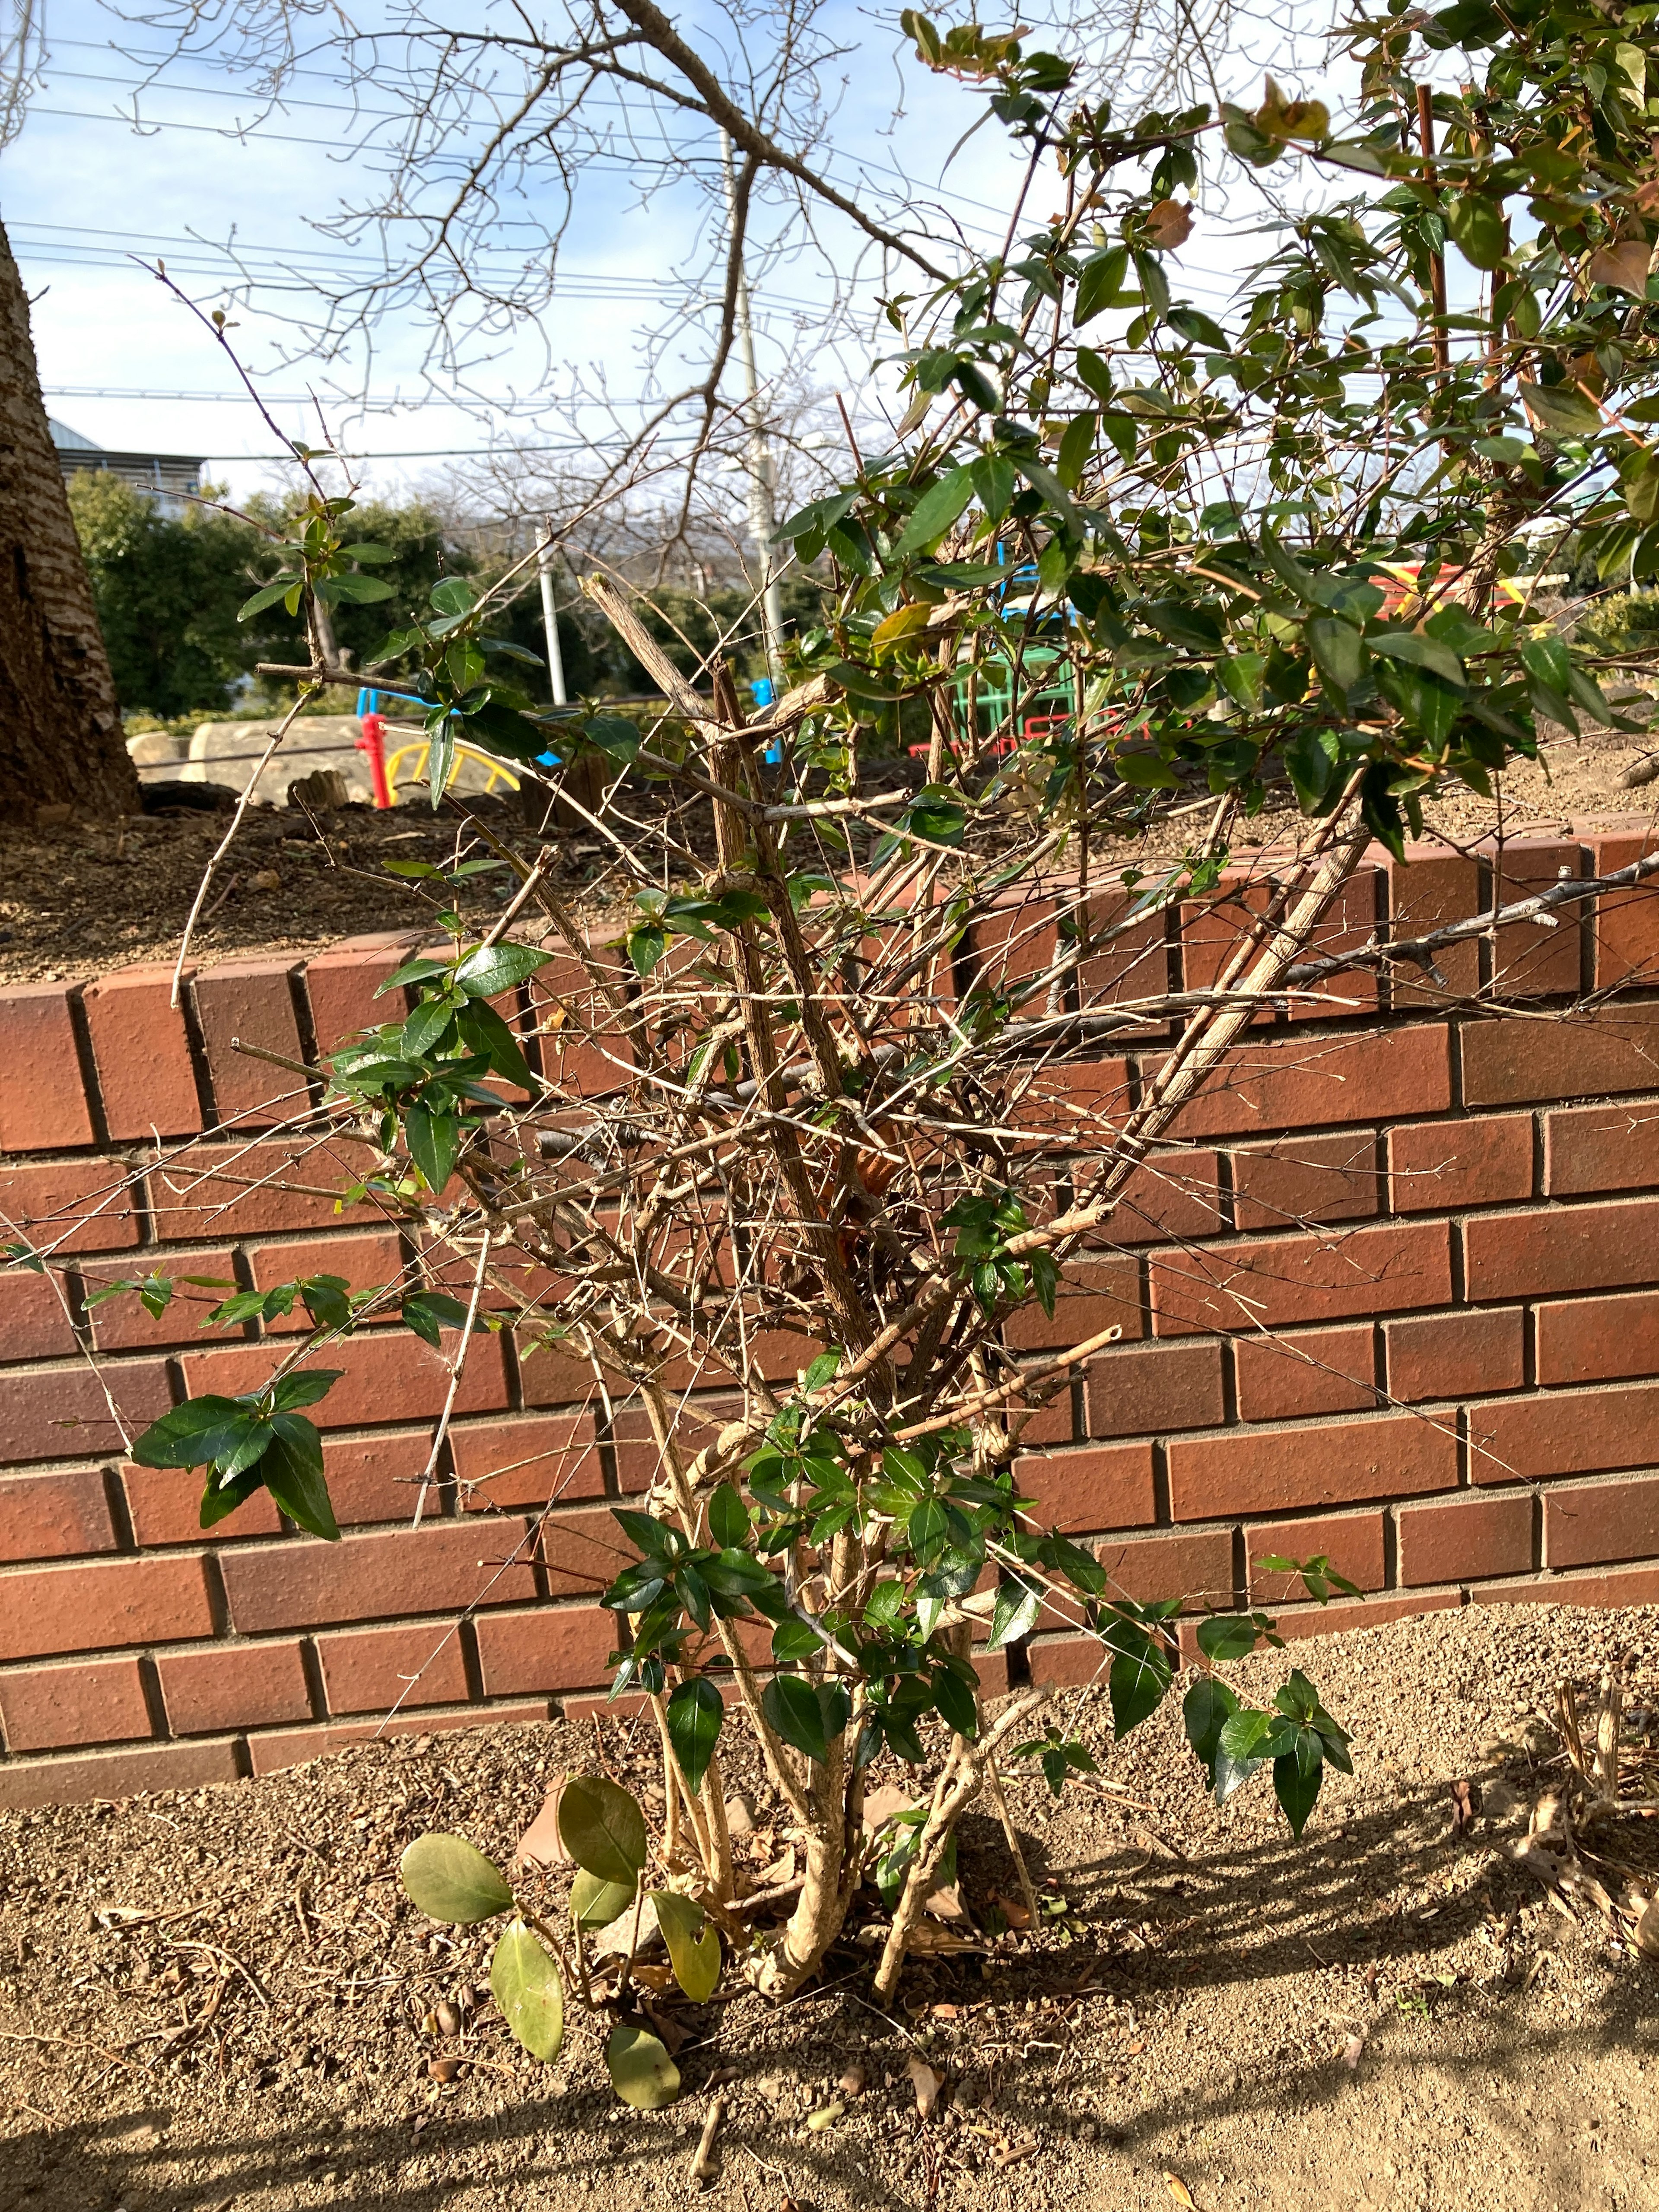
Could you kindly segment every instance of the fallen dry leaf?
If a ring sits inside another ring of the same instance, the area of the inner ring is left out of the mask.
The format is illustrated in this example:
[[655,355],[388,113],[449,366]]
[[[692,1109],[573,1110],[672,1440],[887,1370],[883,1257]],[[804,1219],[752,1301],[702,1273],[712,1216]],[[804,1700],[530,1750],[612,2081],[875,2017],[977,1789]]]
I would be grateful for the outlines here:
[[1000,1910],[1010,1928],[1017,1929],[1029,1929],[1032,1923],[1029,1910],[1021,1900],[1009,1899],[999,1892],[992,1892],[990,1902]]
[[1659,1895],[1645,1905],[1636,1923],[1634,1939],[1637,1949],[1644,1956],[1651,1959],[1659,1958]]
[[966,1917],[966,1908],[962,1900],[958,1885],[953,1883],[947,1887],[939,1887],[931,1891],[923,1906],[926,1913],[939,1919],[952,1921]]
[[896,1814],[911,1809],[917,1801],[912,1793],[896,1784],[886,1784],[867,1792],[863,1801],[862,1819],[866,1832],[871,1833]]
[[1364,2039],[1358,2034],[1351,2034],[1346,2039],[1342,2054],[1343,2063],[1349,2070],[1357,2070],[1364,2046]]
[[461,2072],[463,2062],[457,2056],[441,2056],[430,2061],[427,2069],[429,2078],[439,2083],[453,2082]]
[[568,1857],[559,1837],[556,1818],[556,1803],[564,1778],[555,1777],[541,1809],[520,1837],[514,1852],[515,1863],[550,1867],[566,1862]]
[[914,2087],[919,2114],[924,2120],[930,2117],[936,2106],[944,2081],[944,2075],[932,2068],[919,2054],[912,2053],[907,2061],[907,2072]]
[[1458,1778],[1449,1786],[1453,1806],[1450,1834],[1454,1838],[1465,1833],[1473,1826],[1478,1808],[1477,1802],[1470,1781],[1467,1778]]
[[1189,2208],[1195,2206],[1195,2202],[1184,2181],[1172,2171],[1164,2171],[1163,2177],[1166,2188],[1177,2203]]
[[931,2007],[932,2016],[938,2020],[952,2021],[958,2017],[960,2009],[956,2004],[949,2002],[937,2002]]

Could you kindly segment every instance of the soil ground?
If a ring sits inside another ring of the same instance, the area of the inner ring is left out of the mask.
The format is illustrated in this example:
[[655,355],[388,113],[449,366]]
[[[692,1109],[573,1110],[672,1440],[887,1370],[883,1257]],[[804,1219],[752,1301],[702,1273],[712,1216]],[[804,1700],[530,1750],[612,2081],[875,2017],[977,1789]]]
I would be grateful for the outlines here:
[[[685,2094],[664,2112],[641,2115],[615,2101],[583,2014],[552,2069],[518,2053],[484,1990],[489,1929],[435,1930],[401,1899],[395,1866],[407,1840],[429,1827],[461,1831],[505,1860],[555,1776],[602,1763],[642,1788],[653,1769],[642,1728],[631,1722],[471,1731],[374,1743],[293,1771],[193,1794],[0,1816],[0,2212],[288,2212],[343,2203],[413,2212],[651,2212],[696,2197],[687,2168],[714,2087],[729,2098],[708,2204],[754,2212],[838,2212],[852,2206],[1094,2212],[1455,2207],[1518,2212],[1659,2206],[1659,1969],[1631,1949],[1627,1926],[1561,1908],[1512,1855],[1532,1802],[1565,1771],[1547,1726],[1564,1679],[1592,1697],[1604,1666],[1626,1667],[1626,1784],[1649,1792],[1659,1771],[1659,1611],[1592,1612],[1539,1605],[1445,1612],[1330,1637],[1297,1652],[1357,1741],[1353,1778],[1332,1775],[1302,1844],[1292,1843],[1261,1775],[1218,1814],[1182,1741],[1176,1701],[1120,1747],[1097,1691],[1066,1694],[1101,1767],[1055,1805],[1028,1775],[1010,1791],[1042,1890],[1066,1903],[1044,1934],[912,1960],[890,2014],[875,2008],[859,1910],[818,1984],[782,2009],[748,1995],[672,2010]],[[963,1830],[962,1889],[977,1912],[1015,1884],[998,1827],[975,1814]],[[781,1815],[738,1757],[727,1782],[756,1799],[758,1832],[743,1847],[757,1869],[787,1848]],[[1626,1865],[1659,1864],[1659,1838],[1635,1812],[1597,1832],[1597,1850]],[[945,2081],[934,2116],[921,2118],[906,2063],[919,2051]],[[1284,1677],[1285,1656],[1264,1655],[1235,1671],[1241,1692],[1261,1698]],[[1454,1784],[1484,1808],[1457,1832]],[[850,2067],[867,2073],[859,2094],[836,2087]],[[460,2061],[447,2085],[428,2070],[441,2057]],[[568,1875],[529,1878],[556,1897]]]
[[[47,829],[0,823],[0,982],[86,980],[119,966],[173,960],[205,864],[225,831],[222,814],[148,815],[116,828],[73,823]],[[310,822],[299,811],[255,808],[218,874],[192,948],[199,965],[252,951],[315,952],[356,933],[428,927],[434,902],[386,869],[385,862],[453,859],[460,823],[453,814],[413,803],[384,812],[354,804]],[[1547,745],[1540,764],[1521,763],[1498,780],[1493,801],[1457,787],[1425,810],[1431,827],[1464,844],[1501,827],[1509,836],[1549,830],[1577,813],[1650,811],[1653,792],[1621,787],[1622,770],[1650,750],[1641,739],[1603,730]],[[613,852],[594,832],[555,831],[553,881],[590,911],[603,915],[627,890]],[[515,799],[470,802],[505,844],[532,857],[543,847]],[[464,917],[486,927],[512,887],[506,869],[472,878],[460,898]],[[1260,845],[1293,837],[1300,824],[1291,811],[1270,809],[1239,826],[1234,849],[1242,860]],[[1130,866],[1176,850],[1201,814],[1157,836],[1121,847],[1109,865]]]

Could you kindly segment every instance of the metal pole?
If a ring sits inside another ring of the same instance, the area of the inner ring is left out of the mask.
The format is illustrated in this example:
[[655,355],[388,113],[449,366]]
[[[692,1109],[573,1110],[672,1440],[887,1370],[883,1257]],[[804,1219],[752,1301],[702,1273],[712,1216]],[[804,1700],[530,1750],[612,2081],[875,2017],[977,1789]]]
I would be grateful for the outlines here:
[[[766,658],[775,687],[781,685],[781,604],[771,538],[776,526],[773,464],[762,412],[749,291],[741,253],[737,272],[736,319],[738,348],[744,376],[748,419],[749,527],[757,546],[763,583],[761,603]],[[731,140],[723,128],[719,135],[729,222],[735,235],[737,216],[736,191]]]
[[553,702],[560,706],[567,703],[565,678],[556,621],[552,564],[553,525],[550,516],[544,519],[546,535],[538,550],[538,572],[548,665]]

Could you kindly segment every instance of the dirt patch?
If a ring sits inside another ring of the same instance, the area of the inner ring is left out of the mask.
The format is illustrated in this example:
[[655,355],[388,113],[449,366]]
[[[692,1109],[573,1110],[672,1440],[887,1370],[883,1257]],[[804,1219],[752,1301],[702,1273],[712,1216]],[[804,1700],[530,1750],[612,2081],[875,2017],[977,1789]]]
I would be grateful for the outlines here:
[[[604,1760],[640,1786],[653,1770],[632,1723],[472,1731],[367,1746],[289,1773],[191,1795],[0,1815],[0,2206],[7,2212],[215,2212],[345,2202],[487,2212],[592,2203],[596,2212],[641,2212],[694,2195],[686,2172],[714,2084],[731,2099],[708,2202],[758,2212],[865,2206],[1169,2210],[1174,2174],[1200,2208],[1550,2208],[1659,2205],[1657,1976],[1601,1920],[1568,1918],[1509,1855],[1531,1799],[1560,1771],[1537,1730],[1564,1677],[1593,1685],[1604,1664],[1627,1656],[1627,1752],[1640,1771],[1659,1720],[1659,1613],[1526,1607],[1445,1612],[1327,1639],[1300,1655],[1358,1741],[1354,1778],[1333,1778],[1302,1844],[1291,1844],[1260,1776],[1224,1814],[1201,1796],[1174,1707],[1117,1747],[1097,1692],[1068,1697],[1103,1770],[1054,1809],[1040,1779],[1013,1786],[1041,1887],[1066,1903],[1046,1935],[911,1963],[891,2016],[872,2008],[867,1945],[840,1946],[817,1985],[781,2010],[746,1995],[678,2011],[684,2099],[653,2116],[617,2104],[580,2014],[556,2068],[535,2067],[514,2047],[485,1994],[488,1931],[435,1931],[402,1901],[394,1870],[404,1844],[427,1827],[459,1830],[504,1856],[558,1771]],[[975,1816],[963,1833],[963,1890],[974,1906],[1013,1885],[999,1831]],[[783,1847],[782,1817],[740,1758],[730,1779],[758,1800],[755,1864]],[[938,2112],[923,2124],[906,2066],[919,2048],[947,2083]],[[1486,1813],[1455,1836],[1450,1784],[1467,1778],[1485,1792]],[[1271,1690],[1286,1662],[1263,1657],[1243,1671],[1250,1694]],[[1638,1857],[1649,1824],[1619,1822],[1618,1851]],[[441,2054],[462,2062],[447,2087],[427,2071]],[[835,2086],[853,2064],[869,2076],[856,2097]],[[836,2101],[846,2110],[819,2132],[806,2116]],[[456,2033],[433,2027],[439,2005],[455,2007]]]

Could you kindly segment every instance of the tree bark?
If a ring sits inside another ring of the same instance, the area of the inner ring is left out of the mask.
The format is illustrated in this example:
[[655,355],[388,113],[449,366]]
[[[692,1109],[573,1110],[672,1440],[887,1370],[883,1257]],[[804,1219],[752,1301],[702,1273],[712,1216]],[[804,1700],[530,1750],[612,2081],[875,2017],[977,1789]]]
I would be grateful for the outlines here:
[[61,467],[52,443],[30,333],[27,300],[3,229],[0,227],[0,814],[29,821],[37,805],[69,802],[83,813],[107,816],[139,810],[138,781],[125,750],[118,708],[87,572],[71,519]]

